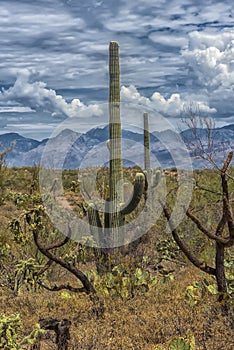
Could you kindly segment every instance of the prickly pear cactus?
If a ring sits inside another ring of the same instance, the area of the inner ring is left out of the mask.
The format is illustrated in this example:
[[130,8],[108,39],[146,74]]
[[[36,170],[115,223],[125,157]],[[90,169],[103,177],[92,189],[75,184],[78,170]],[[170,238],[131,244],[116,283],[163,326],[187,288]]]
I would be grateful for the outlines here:
[[177,338],[171,341],[169,345],[168,350],[190,350],[190,346],[189,344],[184,338],[180,337],[178,338]]
[[190,330],[188,330],[186,336],[187,337],[179,337],[172,340],[169,344],[168,350],[195,350],[195,338],[193,334],[192,334]]

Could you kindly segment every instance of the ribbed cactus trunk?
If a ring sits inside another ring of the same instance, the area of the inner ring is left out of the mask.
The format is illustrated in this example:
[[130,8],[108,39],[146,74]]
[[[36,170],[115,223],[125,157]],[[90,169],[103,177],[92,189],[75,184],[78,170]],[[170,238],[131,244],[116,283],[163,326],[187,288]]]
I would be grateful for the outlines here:
[[109,217],[109,224],[111,245],[115,246],[120,244],[122,239],[119,235],[123,236],[123,232],[119,233],[124,228],[120,224],[120,220],[119,213],[120,205],[123,204],[123,178],[122,155],[122,138],[120,114],[120,76],[119,53],[119,46],[117,42],[110,42],[109,49],[109,129],[110,151],[110,168],[109,187],[110,191],[109,196],[110,204],[109,208],[110,212]]
[[119,46],[117,42],[110,42],[109,51],[109,118],[109,128],[110,150],[110,177],[109,181],[110,191],[110,201],[123,202],[123,191],[120,185],[123,179],[122,156],[122,134],[121,130],[120,109],[120,78],[119,55]]
[[143,118],[144,116],[144,167],[146,171],[149,171],[150,169],[150,145],[149,132],[149,128],[148,113],[144,113]]

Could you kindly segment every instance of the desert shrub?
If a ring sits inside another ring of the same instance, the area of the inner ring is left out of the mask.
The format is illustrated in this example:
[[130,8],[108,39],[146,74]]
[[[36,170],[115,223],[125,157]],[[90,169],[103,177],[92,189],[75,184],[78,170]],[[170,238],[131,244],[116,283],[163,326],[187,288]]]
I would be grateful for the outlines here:
[[9,350],[24,350],[28,349],[28,345],[32,345],[37,342],[40,336],[44,332],[40,328],[39,324],[36,324],[33,331],[29,335],[24,337],[20,337],[20,331],[21,333],[23,328],[21,320],[20,314],[16,313],[9,316],[2,314],[0,316],[0,349]]
[[157,282],[157,277],[153,276],[147,271],[145,271],[138,267],[135,270],[129,269],[129,266],[125,264],[119,264],[113,268],[111,272],[106,273],[103,275],[99,275],[95,270],[87,272],[87,275],[91,281],[92,280],[96,289],[100,294],[105,295],[109,295],[113,297],[120,297],[121,299],[125,299],[132,298],[137,295],[142,295],[151,289],[155,286]]

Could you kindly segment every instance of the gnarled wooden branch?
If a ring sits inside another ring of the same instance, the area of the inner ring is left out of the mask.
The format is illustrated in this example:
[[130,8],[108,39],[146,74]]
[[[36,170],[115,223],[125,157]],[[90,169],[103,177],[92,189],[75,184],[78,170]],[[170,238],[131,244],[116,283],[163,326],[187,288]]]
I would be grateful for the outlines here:
[[36,271],[36,276],[40,276],[46,271],[50,268],[53,262],[52,260],[48,260],[48,262],[44,265],[46,266],[43,266],[37,273]]
[[38,282],[39,285],[45,289],[49,291],[55,291],[68,290],[74,292],[86,292],[85,288],[83,287],[77,288],[73,287],[68,284],[69,285],[58,285],[60,286],[55,285],[52,287],[47,286],[44,282]]
[[[229,241],[229,237],[225,238],[219,236],[214,234],[205,228],[199,219],[188,209],[186,212],[186,215],[196,224],[197,228],[209,238],[216,241],[217,242],[223,244],[227,244]],[[220,228],[221,230],[221,227]]]
[[161,203],[163,207],[163,211],[165,216],[167,220],[174,239],[178,245],[179,247],[188,259],[193,265],[197,267],[201,270],[211,275],[215,275],[216,270],[213,268],[209,266],[204,262],[202,262],[193,255],[186,245],[180,238],[173,222],[172,223],[171,214],[167,206]]
[[85,292],[88,294],[92,293],[96,293],[95,289],[92,284],[89,280],[84,273],[60,258],[53,254],[40,243],[38,236],[38,231],[37,229],[33,229],[33,233],[34,241],[40,252],[48,258],[48,259],[53,261],[64,268],[75,276],[83,285],[84,289],[83,288],[79,291]]

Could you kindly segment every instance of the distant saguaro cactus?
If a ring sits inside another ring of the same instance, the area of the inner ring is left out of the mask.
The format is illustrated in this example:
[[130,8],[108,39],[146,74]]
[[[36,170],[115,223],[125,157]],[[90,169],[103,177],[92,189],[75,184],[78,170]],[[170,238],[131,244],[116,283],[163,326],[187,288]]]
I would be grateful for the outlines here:
[[[90,203],[88,210],[88,215],[91,232],[94,236],[98,237],[99,242],[99,246],[105,246],[106,248],[100,250],[102,257],[106,258],[108,254],[109,256],[118,252],[118,247],[124,244],[124,228],[125,216],[135,210],[143,195],[145,186],[145,175],[142,173],[137,173],[135,179],[133,193],[131,200],[126,206],[124,203],[123,169],[122,162],[122,138],[120,114],[120,78],[119,55],[119,46],[117,42],[110,42],[109,49],[109,134],[109,139],[108,146],[110,153],[109,187],[109,198],[107,198],[105,207],[104,220],[101,220],[101,216],[94,203]],[[108,270],[113,265],[113,261],[108,264]]]
[[143,115],[144,119],[144,166],[146,171],[149,171],[150,169],[150,147],[149,130],[148,113],[145,112]]
[[157,169],[154,175],[153,172],[151,168],[150,155],[150,142],[149,121],[149,117],[147,112],[146,111],[143,115],[144,123],[144,165],[145,171],[144,171],[147,181],[148,192],[147,197],[148,195],[149,202],[153,202],[151,197],[152,191],[159,183],[161,176],[161,171]]

